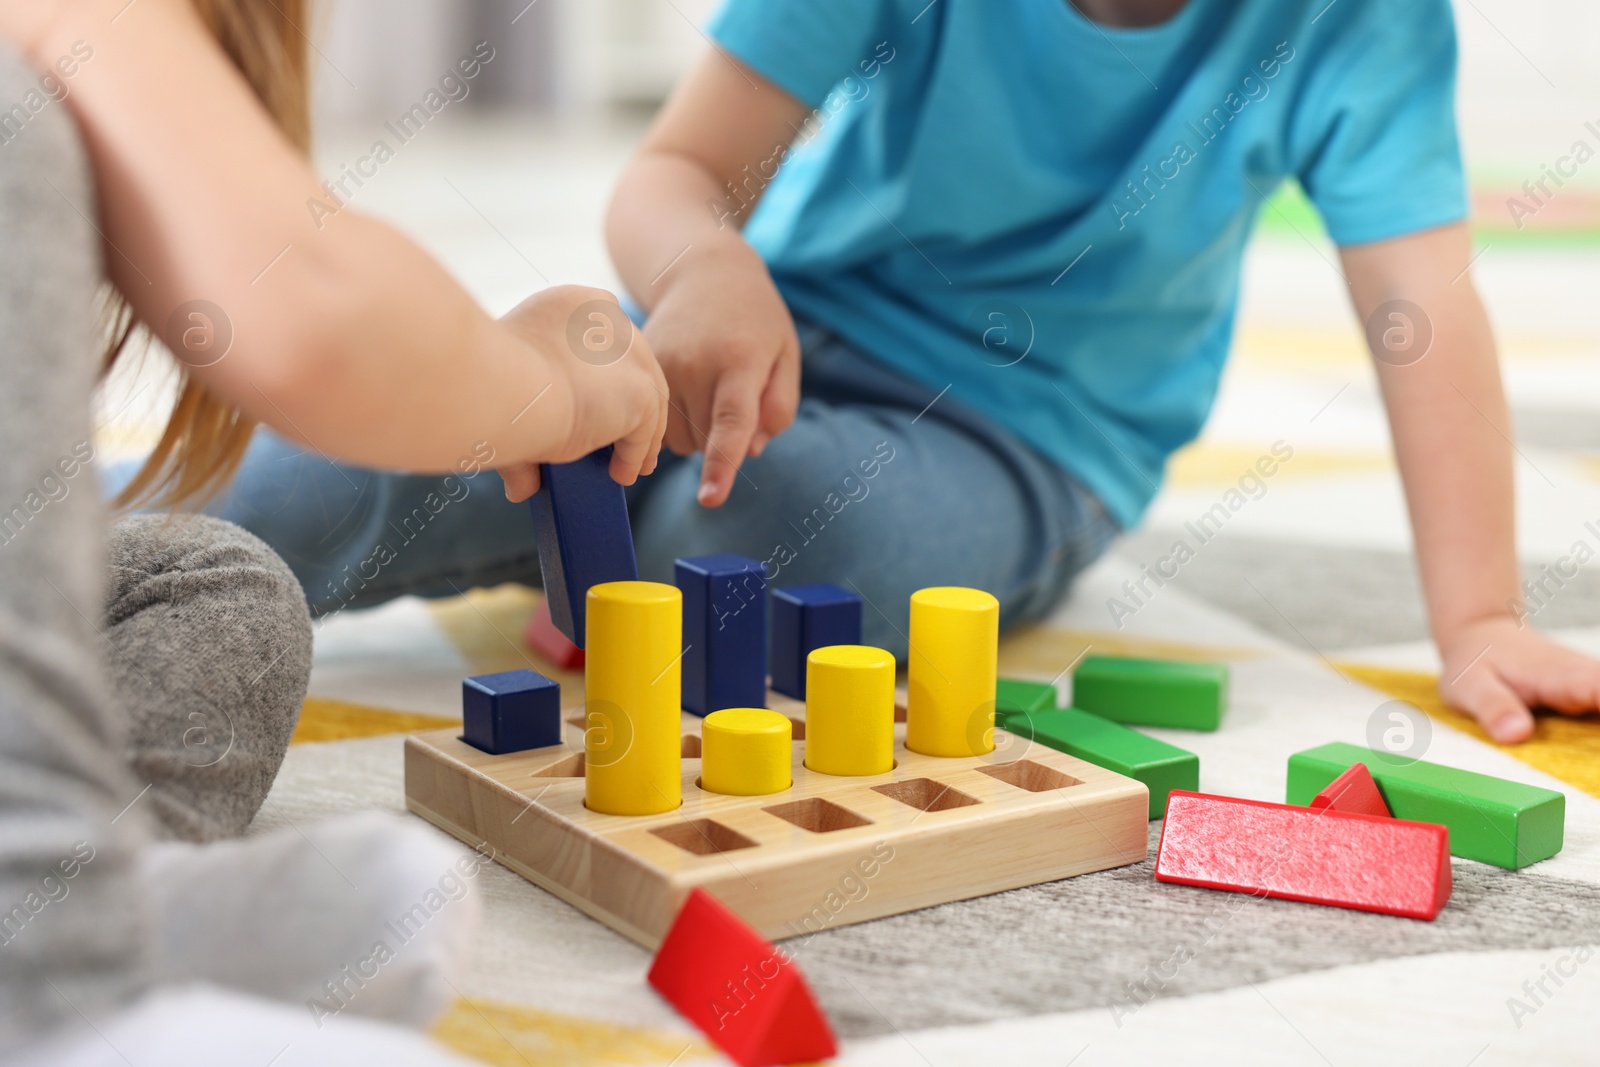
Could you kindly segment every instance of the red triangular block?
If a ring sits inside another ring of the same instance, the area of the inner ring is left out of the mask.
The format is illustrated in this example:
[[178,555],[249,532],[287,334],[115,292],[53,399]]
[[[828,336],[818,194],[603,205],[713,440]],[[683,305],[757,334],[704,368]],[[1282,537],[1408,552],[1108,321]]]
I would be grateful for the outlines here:
[[552,620],[548,600],[542,600],[529,620],[524,633],[524,640],[527,645],[557,667],[564,670],[579,670],[585,666],[585,651],[577,646],[562,633]]
[[706,891],[693,889],[662,943],[647,977],[651,985],[741,1067],[770,1067],[831,1057],[837,1052],[834,1036],[795,962],[784,950],[772,946]]
[[1309,806],[1314,809],[1330,809],[1343,812],[1381,817],[1393,817],[1367,767],[1358,761],[1352,765],[1313,798]]
[[1442,825],[1180,791],[1171,792],[1155,865],[1156,880],[1430,920],[1436,917],[1451,896],[1452,882],[1447,828]]

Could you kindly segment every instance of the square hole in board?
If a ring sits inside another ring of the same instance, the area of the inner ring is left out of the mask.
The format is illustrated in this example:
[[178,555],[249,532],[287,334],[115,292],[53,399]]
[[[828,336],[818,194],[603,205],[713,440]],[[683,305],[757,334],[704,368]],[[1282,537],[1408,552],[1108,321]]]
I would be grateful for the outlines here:
[[687,820],[652,829],[651,833],[684,850],[699,855],[710,855],[754,847],[757,843],[732,829],[707,818]]
[[899,802],[923,811],[940,811],[977,804],[978,800],[947,785],[928,778],[917,778],[871,787],[876,791]]
[[839,805],[821,798],[809,798],[762,809],[767,812],[800,828],[815,833],[824,833],[870,825],[871,821]]
[[559,761],[532,773],[531,777],[542,778],[575,777],[580,778],[585,776],[585,753],[579,752],[563,758]]
[[1019,760],[1012,762],[983,766],[976,768],[982,773],[1021,789],[1033,792],[1046,792],[1084,784],[1080,780],[1048,766],[1029,760]]

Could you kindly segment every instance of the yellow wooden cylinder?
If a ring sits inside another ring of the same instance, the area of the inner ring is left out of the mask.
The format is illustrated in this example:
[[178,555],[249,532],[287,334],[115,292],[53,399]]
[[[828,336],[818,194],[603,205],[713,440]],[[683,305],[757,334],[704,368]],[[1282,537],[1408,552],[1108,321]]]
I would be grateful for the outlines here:
[[702,728],[702,759],[701,788],[712,793],[746,796],[766,795],[786,791],[792,785],[792,725],[789,719],[778,712],[762,708],[732,708],[715,711],[704,718]]
[[862,645],[837,645],[814,649],[807,658],[805,764],[811,770],[833,775],[856,776],[883,774],[893,769],[895,658],[887,651]]
[[682,633],[682,594],[675,586],[641,581],[621,581],[591,586],[586,601],[585,803],[591,810],[616,815],[648,815],[674,810],[680,805],[682,776],[680,738]]
[[910,602],[906,747],[911,751],[939,757],[970,757],[992,752],[996,691],[999,606],[995,596],[980,590],[958,587],[931,587],[913,593]]

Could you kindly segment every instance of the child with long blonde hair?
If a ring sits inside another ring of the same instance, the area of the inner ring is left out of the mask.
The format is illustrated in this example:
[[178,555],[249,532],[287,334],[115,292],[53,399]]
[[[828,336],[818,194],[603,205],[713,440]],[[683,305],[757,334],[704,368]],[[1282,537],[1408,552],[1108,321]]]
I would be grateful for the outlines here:
[[[409,1034],[356,1016],[423,1024],[443,1005],[472,928],[469,881],[482,863],[424,830],[368,815],[241,841],[195,844],[240,834],[262,805],[291,735],[311,663],[309,614],[294,575],[261,541],[215,518],[139,516],[106,523],[86,465],[92,456],[91,394],[104,367],[102,312],[109,313],[113,359],[142,331],[163,339],[182,365],[182,389],[163,438],[123,499],[171,506],[202,500],[230,477],[257,423],[336,459],[451,477],[493,465],[516,496],[534,491],[538,461],[567,461],[614,442],[613,477],[625,484],[654,468],[665,423],[665,382],[642,339],[605,367],[575,357],[563,340],[569,316],[607,293],[568,286],[540,292],[496,323],[423,251],[388,227],[348,209],[316,223],[303,206],[321,190],[307,159],[306,3],[297,0],[0,0],[0,640],[0,1056],[6,1063],[444,1063],[450,1057]],[[436,898],[446,903],[402,943],[385,944],[384,923]]]

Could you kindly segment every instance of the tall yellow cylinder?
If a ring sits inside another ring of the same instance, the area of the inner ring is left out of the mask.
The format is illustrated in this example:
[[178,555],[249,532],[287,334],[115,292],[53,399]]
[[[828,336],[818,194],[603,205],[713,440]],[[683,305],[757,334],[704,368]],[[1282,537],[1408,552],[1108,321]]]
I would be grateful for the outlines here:
[[838,645],[814,649],[807,658],[805,764],[811,770],[833,775],[856,776],[883,774],[893,769],[895,659],[889,652],[868,646]]
[[764,708],[730,708],[713,712],[704,718],[702,726],[702,760],[701,787],[711,793],[748,796],[766,795],[786,791],[792,785],[792,723],[783,714]]
[[942,757],[969,757],[993,751],[994,710],[996,697],[999,606],[995,597],[985,591],[959,587],[932,587],[917,591],[910,599],[906,748],[923,754]]
[[622,581],[594,585],[586,595],[585,803],[591,810],[616,815],[648,815],[674,810],[681,804],[681,753],[680,742],[682,631],[682,594],[675,586],[641,581]]

